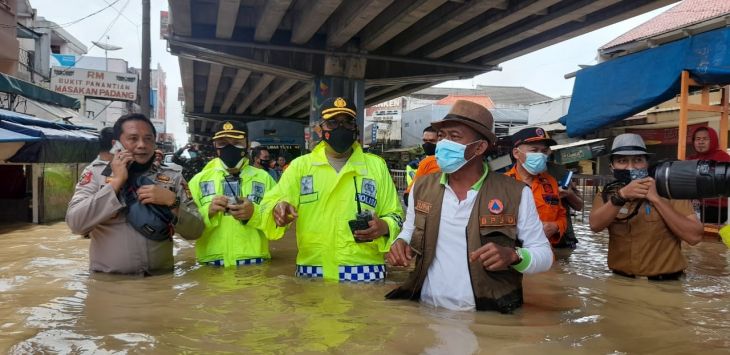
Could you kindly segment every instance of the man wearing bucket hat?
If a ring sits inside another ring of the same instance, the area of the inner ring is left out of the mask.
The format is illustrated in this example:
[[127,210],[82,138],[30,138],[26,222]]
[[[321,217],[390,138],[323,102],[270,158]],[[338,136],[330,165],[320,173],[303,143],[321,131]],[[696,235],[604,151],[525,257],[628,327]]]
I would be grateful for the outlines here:
[[514,166],[505,174],[530,186],[540,219],[546,236],[553,246],[559,245],[567,227],[567,212],[561,203],[557,181],[547,171],[547,161],[550,154],[550,146],[557,145],[555,141],[549,137],[543,129],[538,127],[529,127],[519,131],[512,136],[513,148],[512,152],[515,162]]
[[610,167],[616,180],[605,186],[603,191],[595,196],[589,221],[591,230],[598,233],[607,227],[609,233],[608,266],[614,273],[629,277],[646,276],[651,280],[677,280],[688,265],[681,251],[682,241],[694,246],[702,240],[703,227],[697,217],[689,200],[670,200],[660,197],[657,193],[654,179],[648,176],[648,152],[640,135],[626,133],[616,137],[612,143]]
[[345,282],[376,281],[385,279],[384,255],[402,226],[402,209],[394,184],[384,160],[378,156],[363,152],[357,138],[356,108],[349,99],[341,97],[335,97],[326,100],[322,105],[320,113],[321,119],[314,130],[324,139],[310,153],[293,160],[274,189],[265,197],[259,213],[255,213],[250,223],[256,223],[269,235],[282,235],[288,225],[296,219],[296,232],[298,249],[296,274],[300,277],[320,278]]
[[259,264],[270,257],[267,237],[259,230],[246,224],[265,195],[275,184],[271,176],[264,171],[250,166],[246,151],[247,141],[243,123],[235,121],[224,121],[219,124],[213,137],[213,145],[218,157],[210,161],[190,182],[190,190],[205,223],[205,229],[201,238],[196,241],[196,254],[198,262],[208,265],[230,267],[245,265]]
[[431,124],[439,133],[441,140],[437,143],[435,157],[443,173],[424,176],[415,181],[409,200],[406,220],[403,230],[391,247],[388,259],[392,265],[408,266],[415,257],[415,269],[403,285],[386,295],[390,299],[410,299],[441,307],[458,310],[495,310],[507,314],[522,305],[522,274],[542,272],[551,266],[553,257],[550,246],[544,234],[530,190],[522,184],[504,175],[490,172],[483,158],[495,140],[492,114],[480,104],[458,99],[443,120]]

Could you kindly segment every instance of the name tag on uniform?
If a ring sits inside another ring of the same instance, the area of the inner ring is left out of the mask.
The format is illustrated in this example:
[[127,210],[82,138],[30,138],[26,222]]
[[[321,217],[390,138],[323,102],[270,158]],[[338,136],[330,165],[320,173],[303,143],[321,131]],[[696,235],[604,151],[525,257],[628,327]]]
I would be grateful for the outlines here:
[[418,200],[415,207],[415,211],[420,212],[426,214],[430,213],[430,210],[432,206],[432,204],[424,201]]
[[501,214],[499,215],[483,215],[479,217],[480,227],[498,226],[515,225],[516,221],[514,215],[510,214]]

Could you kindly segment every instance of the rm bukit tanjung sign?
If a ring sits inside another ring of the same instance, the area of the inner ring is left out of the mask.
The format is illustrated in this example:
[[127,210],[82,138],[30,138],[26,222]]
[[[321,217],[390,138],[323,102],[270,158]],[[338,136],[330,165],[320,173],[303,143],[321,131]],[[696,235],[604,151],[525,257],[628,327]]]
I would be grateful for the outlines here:
[[137,90],[137,76],[133,74],[71,68],[53,67],[51,77],[51,90],[60,93],[68,95],[92,97],[114,100],[125,101],[132,101],[136,100]]

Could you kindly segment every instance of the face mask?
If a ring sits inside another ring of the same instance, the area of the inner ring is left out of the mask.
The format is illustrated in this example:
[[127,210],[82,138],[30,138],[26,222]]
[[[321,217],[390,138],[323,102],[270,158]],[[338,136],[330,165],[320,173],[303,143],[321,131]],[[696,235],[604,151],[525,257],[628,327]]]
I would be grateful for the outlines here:
[[194,159],[199,155],[195,152],[188,151],[188,153],[190,157],[190,159]]
[[269,168],[270,162],[270,160],[260,160],[260,165],[265,168]]
[[465,157],[465,151],[467,146],[480,141],[476,141],[465,145],[446,139],[443,139],[436,144],[435,153],[437,163],[443,172],[448,173],[452,173],[457,171],[460,169],[476,156],[476,155],[467,160]]
[[222,148],[218,149],[219,158],[220,158],[227,168],[232,168],[236,167],[241,160],[245,154],[245,149],[236,147],[229,144]]
[[639,169],[614,169],[613,172],[614,178],[627,184],[634,180],[642,179],[649,176],[648,169],[644,168]]
[[343,153],[350,149],[356,138],[356,131],[346,129],[341,126],[331,131],[323,131],[323,139],[332,149],[338,153]]
[[436,144],[429,142],[422,144],[422,147],[426,155],[429,156],[435,155],[436,145]]
[[526,155],[526,159],[524,163],[522,163],[523,168],[532,175],[536,175],[543,172],[547,169],[547,161],[548,157],[546,154],[533,152],[527,152]]

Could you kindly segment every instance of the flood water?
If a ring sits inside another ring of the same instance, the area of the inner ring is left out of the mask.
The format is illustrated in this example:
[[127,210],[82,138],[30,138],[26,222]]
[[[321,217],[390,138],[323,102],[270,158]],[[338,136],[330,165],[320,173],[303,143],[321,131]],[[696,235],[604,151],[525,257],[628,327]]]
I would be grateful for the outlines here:
[[606,266],[607,235],[593,234],[584,226],[577,224],[580,242],[574,253],[562,255],[549,272],[525,277],[525,306],[512,316],[489,312],[456,312],[430,308],[411,301],[385,301],[383,295],[407,276],[404,271],[391,272],[387,283],[370,285],[340,284],[294,278],[295,241],[291,236],[271,244],[274,259],[265,265],[226,269],[195,265],[193,245],[177,240],[175,273],[145,278],[90,274],[87,270],[88,241],[70,233],[64,222],[45,226],[21,225],[0,227],[0,352],[18,353],[192,353],[215,352],[242,353],[309,353],[498,354],[647,354],[729,353],[730,341],[730,254],[724,245],[715,241],[684,249],[691,264],[684,279],[660,283],[611,275]]

